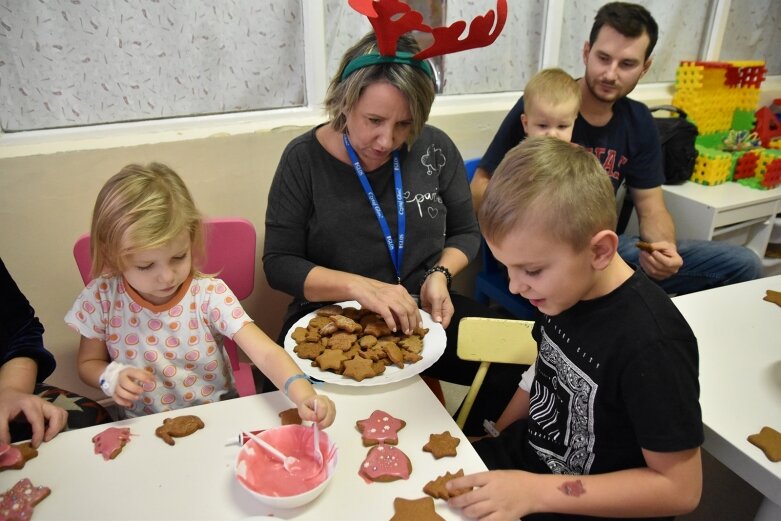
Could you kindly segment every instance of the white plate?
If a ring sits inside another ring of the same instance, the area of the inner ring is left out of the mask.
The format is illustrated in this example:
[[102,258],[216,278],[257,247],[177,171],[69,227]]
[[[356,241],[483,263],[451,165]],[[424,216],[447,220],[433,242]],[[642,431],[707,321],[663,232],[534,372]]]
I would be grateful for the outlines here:
[[[359,381],[328,371],[323,371],[318,366],[311,366],[312,360],[300,358],[294,351],[296,343],[290,336],[296,327],[307,327],[311,319],[316,316],[315,312],[306,315],[293,324],[286,334],[284,347],[303,372],[310,377],[329,383],[347,386],[373,386],[382,385],[403,380],[420,373],[434,364],[444,352],[446,345],[446,336],[444,328],[438,323],[434,322],[427,312],[420,310],[422,321],[422,327],[430,329],[423,339],[422,359],[415,363],[407,364],[402,368],[392,365],[387,366],[383,374]],[[356,300],[337,303],[343,307],[352,307],[360,309],[360,305]]]

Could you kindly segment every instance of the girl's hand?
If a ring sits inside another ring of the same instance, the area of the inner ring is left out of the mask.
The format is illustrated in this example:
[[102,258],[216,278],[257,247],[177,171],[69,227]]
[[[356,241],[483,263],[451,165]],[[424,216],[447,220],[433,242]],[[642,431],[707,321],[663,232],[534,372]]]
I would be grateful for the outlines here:
[[[298,407],[299,415],[303,420],[317,422],[320,428],[325,428],[331,425],[335,419],[336,409],[334,403],[327,397],[322,395],[314,394],[304,400]],[[317,411],[315,414],[315,402],[317,402]]]
[[454,313],[454,309],[447,286],[447,279],[443,273],[435,271],[428,276],[421,287],[420,295],[421,303],[421,307],[431,315],[433,321],[441,324],[443,328],[447,328]]
[[390,329],[395,332],[399,330],[406,334],[411,334],[413,330],[421,325],[421,318],[417,303],[402,285],[385,283],[362,277],[359,284],[354,288],[354,299],[358,301],[362,308],[368,309],[380,314]]
[[119,405],[128,408],[133,406],[134,402],[138,400],[144,391],[144,384],[150,385],[155,383],[154,377],[145,370],[137,368],[130,367],[124,369],[119,373],[119,377],[116,389],[113,395],[114,401]]

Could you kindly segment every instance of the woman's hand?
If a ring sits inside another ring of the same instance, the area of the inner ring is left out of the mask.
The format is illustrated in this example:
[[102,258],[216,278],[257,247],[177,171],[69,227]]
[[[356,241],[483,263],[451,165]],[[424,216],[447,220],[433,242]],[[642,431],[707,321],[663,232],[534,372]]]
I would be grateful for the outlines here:
[[67,422],[67,411],[35,395],[26,393],[13,389],[2,389],[0,393],[0,443],[10,443],[9,423],[22,413],[32,428],[31,444],[34,448],[38,448],[42,441],[49,441],[64,428]]
[[145,370],[137,368],[130,367],[122,370],[119,375],[116,389],[112,397],[117,404],[127,408],[132,407],[135,402],[140,398],[142,393],[145,391],[144,386],[154,384],[155,380],[153,376]]
[[421,307],[431,315],[433,321],[441,324],[443,328],[447,328],[454,313],[454,309],[447,286],[447,279],[445,275],[438,271],[433,271],[426,279],[421,287],[420,295],[421,303]]
[[298,407],[299,416],[303,420],[317,422],[320,428],[326,428],[332,424],[335,418],[336,410],[334,403],[328,397],[317,394],[313,394],[306,398]]
[[353,293],[354,299],[358,301],[362,308],[371,310],[379,314],[385,321],[390,329],[395,332],[399,330],[405,334],[412,334],[413,330],[421,325],[421,317],[417,303],[403,286],[399,284],[390,284],[362,277],[359,282],[355,285]]

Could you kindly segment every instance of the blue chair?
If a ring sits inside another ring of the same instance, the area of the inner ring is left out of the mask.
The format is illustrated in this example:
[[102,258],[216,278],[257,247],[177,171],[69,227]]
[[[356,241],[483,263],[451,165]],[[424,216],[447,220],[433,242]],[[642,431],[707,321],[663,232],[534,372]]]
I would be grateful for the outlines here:
[[[476,275],[474,299],[485,305],[489,305],[492,300],[500,306],[514,318],[525,320],[533,320],[535,315],[535,308],[525,299],[509,292],[507,273],[503,266],[496,260],[483,238],[481,245],[482,269]],[[476,158],[465,161],[468,182],[471,182],[480,159]]]

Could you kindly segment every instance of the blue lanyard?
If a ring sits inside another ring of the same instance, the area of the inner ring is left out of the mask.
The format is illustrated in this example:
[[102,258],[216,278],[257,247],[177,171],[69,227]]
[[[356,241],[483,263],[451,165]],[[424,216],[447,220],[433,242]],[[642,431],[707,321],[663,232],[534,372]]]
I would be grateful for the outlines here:
[[344,145],[353,164],[354,169],[370,203],[384,235],[391,259],[396,272],[397,283],[401,284],[401,268],[404,249],[406,226],[406,222],[399,154],[395,149],[392,154],[396,202],[398,219],[398,246],[397,248],[386,219],[377,199],[346,133],[343,136]]

